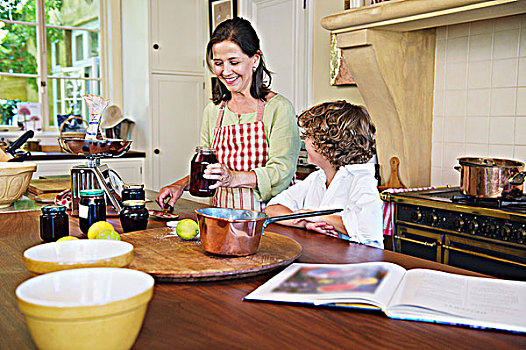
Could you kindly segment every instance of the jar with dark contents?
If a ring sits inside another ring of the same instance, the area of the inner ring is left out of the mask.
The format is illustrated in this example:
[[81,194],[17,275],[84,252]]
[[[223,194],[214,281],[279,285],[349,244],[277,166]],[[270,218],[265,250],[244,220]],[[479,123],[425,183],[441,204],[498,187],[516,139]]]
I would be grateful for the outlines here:
[[43,241],[48,242],[53,242],[62,237],[69,236],[69,218],[66,212],[66,207],[62,205],[46,205],[41,208],[42,212],[40,218],[40,235]]
[[214,184],[218,180],[211,180],[203,178],[204,171],[208,164],[213,164],[218,162],[216,155],[215,150],[207,147],[196,147],[196,153],[191,162],[190,189],[190,193],[195,196],[204,197],[212,197],[215,193],[215,189],[209,189],[209,186]]
[[106,220],[106,208],[105,195],[104,190],[98,189],[91,189],[87,190],[80,190],[79,213],[79,224],[81,231],[85,234],[87,234],[88,230],[93,223]]
[[123,209],[120,214],[120,220],[123,232],[130,232],[134,231],[145,230],[147,226],[148,222],[149,215],[148,211],[145,206],[145,200],[129,200],[122,203]]
[[129,200],[145,200],[145,196],[144,185],[140,184],[124,184],[121,196],[123,202]]

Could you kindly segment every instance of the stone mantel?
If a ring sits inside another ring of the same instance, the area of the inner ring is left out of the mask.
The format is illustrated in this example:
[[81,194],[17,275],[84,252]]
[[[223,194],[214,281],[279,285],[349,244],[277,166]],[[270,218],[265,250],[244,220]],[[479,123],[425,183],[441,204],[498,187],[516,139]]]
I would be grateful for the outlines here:
[[377,127],[377,148],[379,161],[382,166],[382,178],[385,182],[390,175],[389,161],[392,156],[400,157],[400,178],[407,187],[430,186],[435,52],[435,27],[456,24],[526,13],[526,0],[393,0],[375,5],[343,11],[323,18],[321,22],[323,27],[337,34],[338,45],[343,51],[350,70],[368,109]]

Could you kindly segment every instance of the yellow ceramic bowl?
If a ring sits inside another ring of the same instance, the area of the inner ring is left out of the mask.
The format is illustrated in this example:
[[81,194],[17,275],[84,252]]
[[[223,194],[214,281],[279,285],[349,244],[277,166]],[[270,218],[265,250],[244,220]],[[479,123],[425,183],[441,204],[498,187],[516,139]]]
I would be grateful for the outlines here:
[[23,193],[27,190],[33,173],[37,167],[36,163],[24,162],[0,162],[0,208],[8,207],[22,196]]
[[18,286],[15,292],[20,310],[25,316],[30,333],[38,349],[74,349],[78,350],[107,349],[129,349],[133,345],[142,325],[148,303],[152,296],[154,281],[150,275],[140,271],[118,268],[87,268],[54,272],[29,279]]
[[24,253],[24,258],[26,267],[29,271],[39,274],[62,270],[89,267],[125,267],[129,265],[133,258],[133,245],[127,242],[111,240],[91,240],[83,239],[81,240],[76,240],[55,242],[38,245],[28,249]]

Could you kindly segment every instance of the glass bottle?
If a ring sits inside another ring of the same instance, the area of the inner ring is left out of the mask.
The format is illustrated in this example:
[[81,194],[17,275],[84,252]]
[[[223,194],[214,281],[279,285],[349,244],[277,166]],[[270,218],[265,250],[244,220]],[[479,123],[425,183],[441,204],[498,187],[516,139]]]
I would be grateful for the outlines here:
[[216,155],[215,150],[211,148],[197,146],[195,154],[191,162],[190,189],[190,193],[195,196],[204,197],[209,197],[215,195],[215,189],[212,190],[208,187],[218,180],[211,180],[203,178],[204,171],[208,164],[213,164],[218,162]]
[[40,235],[42,240],[46,242],[53,242],[62,237],[69,236],[69,218],[66,212],[66,207],[62,205],[46,205],[41,208],[42,213],[40,217]]
[[87,190],[80,190],[79,213],[79,224],[81,231],[85,234],[87,234],[89,228],[93,223],[106,220],[106,208],[105,195],[104,190],[100,189],[91,189]]
[[145,196],[144,185],[140,184],[124,184],[123,186],[123,190],[121,195],[122,199],[123,202],[129,200],[145,200]]
[[128,232],[141,230],[145,230],[147,226],[148,222],[149,215],[148,211],[145,206],[145,200],[127,200],[122,203],[123,209],[120,214],[120,222],[124,233]]

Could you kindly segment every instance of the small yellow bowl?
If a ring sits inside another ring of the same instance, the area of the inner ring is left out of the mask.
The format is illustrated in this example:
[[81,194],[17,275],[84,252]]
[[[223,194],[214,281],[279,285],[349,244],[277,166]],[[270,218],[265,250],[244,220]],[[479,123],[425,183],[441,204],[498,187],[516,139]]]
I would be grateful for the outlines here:
[[129,265],[133,258],[133,245],[127,242],[111,240],[87,240],[76,240],[55,242],[38,245],[28,249],[24,253],[24,259],[26,268],[31,272],[38,274],[46,273],[63,270],[88,267],[125,267]]
[[146,310],[153,293],[154,279],[144,272],[129,269],[115,268],[87,268],[54,272],[29,279],[18,286],[15,292],[20,310],[24,315],[33,340],[38,349],[78,349],[128,349],[132,347],[141,328]]

